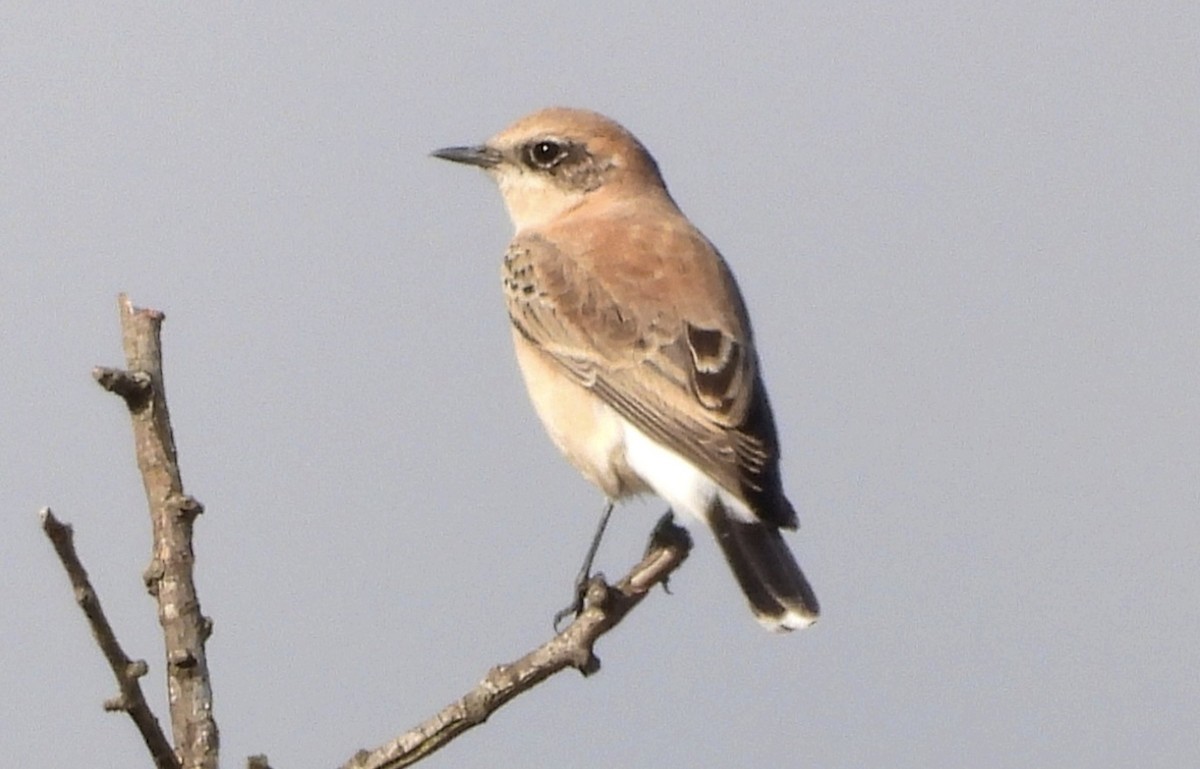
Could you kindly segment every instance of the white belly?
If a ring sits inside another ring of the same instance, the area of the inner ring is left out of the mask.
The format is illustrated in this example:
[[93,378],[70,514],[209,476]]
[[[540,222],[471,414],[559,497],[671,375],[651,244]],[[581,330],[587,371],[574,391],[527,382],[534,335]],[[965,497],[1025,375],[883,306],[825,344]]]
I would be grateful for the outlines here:
[[747,523],[758,520],[745,504],[676,452],[657,443],[585,388],[568,377],[557,364],[514,330],[514,342],[518,361],[535,410],[555,445],[584,476],[613,500],[640,493],[653,492],[669,504],[674,511],[703,521],[715,497],[734,515]]

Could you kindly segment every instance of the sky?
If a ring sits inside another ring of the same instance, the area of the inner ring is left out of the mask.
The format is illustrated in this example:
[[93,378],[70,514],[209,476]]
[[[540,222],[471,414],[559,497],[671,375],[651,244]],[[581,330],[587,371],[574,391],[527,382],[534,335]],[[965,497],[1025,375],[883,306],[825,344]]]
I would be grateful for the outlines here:
[[[1194,2],[727,4],[514,3],[3,4],[0,14],[0,643],[0,765],[148,766],[148,756],[128,718],[100,709],[116,688],[37,521],[44,505],[75,526],[77,546],[128,654],[148,660],[147,696],[166,719],[161,637],[139,574],[149,561],[149,526],[123,404],[91,382],[91,366],[121,364],[116,294],[164,311],[165,376],[185,485],[208,509],[197,525],[198,591],[216,627],[208,646],[225,766],[265,752],[277,768],[332,766],[413,726],[465,692],[489,670],[547,640],[602,506],[601,497],[556,453],[528,405],[510,347],[498,269],[511,229],[498,194],[483,174],[429,158],[434,148],[479,142],[526,113],[551,104],[592,108],[625,123],[655,154],[676,202],[725,254],[747,299],[783,445],[783,478],[802,525],[789,539],[823,603],[820,623],[790,636],[765,633],[753,620],[712,543],[702,537],[667,594],[656,592],[598,645],[599,675],[559,674],[421,765],[430,767],[789,766],[822,767],[1180,767],[1200,764],[1200,14]],[[651,499],[619,507],[598,567],[616,577],[636,561],[663,504]]]

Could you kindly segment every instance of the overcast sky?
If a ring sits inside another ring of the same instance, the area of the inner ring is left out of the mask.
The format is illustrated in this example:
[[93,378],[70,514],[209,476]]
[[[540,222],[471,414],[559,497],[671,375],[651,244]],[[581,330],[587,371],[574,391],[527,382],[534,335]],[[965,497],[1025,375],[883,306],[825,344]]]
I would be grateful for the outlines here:
[[[0,606],[0,765],[115,767],[150,765],[131,722],[100,709],[116,688],[36,520],[44,504],[75,525],[78,546],[128,653],[150,661],[147,692],[165,719],[161,639],[140,575],[149,558],[149,527],[124,407],[90,381],[92,365],[121,363],[115,295],[165,311],[166,381],[186,488],[208,508],[197,529],[200,597],[216,628],[209,647],[225,767],[262,751],[281,769],[331,766],[410,727],[465,692],[494,664],[511,660],[549,637],[603,500],[555,451],[528,406],[511,351],[498,274],[510,227],[498,194],[482,174],[428,158],[433,148],[480,141],[527,112],[553,103],[592,108],[624,122],[657,156],[674,197],[731,262],[750,306],[784,449],[783,478],[803,524],[790,540],[823,602],[821,623],[784,637],[761,631],[707,538],[678,574],[598,646],[604,670],[589,680],[567,672],[523,697],[423,765],[431,767],[1183,767],[1200,765],[1200,14],[1195,3],[783,3],[755,10],[734,3],[577,5],[516,2],[241,5],[4,3],[0,16]],[[600,569],[617,576],[638,558],[661,502],[624,505],[600,554]]]

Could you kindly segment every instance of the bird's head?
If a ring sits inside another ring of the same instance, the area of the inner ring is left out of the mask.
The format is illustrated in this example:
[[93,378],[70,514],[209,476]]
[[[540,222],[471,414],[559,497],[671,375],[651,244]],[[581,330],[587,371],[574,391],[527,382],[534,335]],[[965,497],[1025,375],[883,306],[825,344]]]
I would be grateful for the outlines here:
[[431,153],[436,157],[483,168],[497,183],[517,231],[539,225],[577,207],[591,195],[666,195],[666,189],[654,159],[640,142],[618,123],[594,112],[564,108],[548,108],[522,118],[481,145],[443,148]]

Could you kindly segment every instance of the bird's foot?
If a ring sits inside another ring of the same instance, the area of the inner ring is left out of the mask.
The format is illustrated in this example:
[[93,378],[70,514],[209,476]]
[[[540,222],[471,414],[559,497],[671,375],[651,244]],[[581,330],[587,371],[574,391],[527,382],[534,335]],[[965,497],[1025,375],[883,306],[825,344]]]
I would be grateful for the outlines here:
[[594,580],[604,584],[604,576],[599,573],[592,575],[581,571],[576,580],[574,586],[574,597],[572,602],[555,614],[553,620],[553,625],[555,632],[561,632],[563,621],[569,618],[573,619],[579,617],[587,607],[589,594]]
[[[678,545],[690,550],[692,543],[691,535],[685,528],[675,523],[673,512],[669,510],[661,516],[651,533],[646,549],[646,555],[655,548],[666,545]],[[672,595],[669,584],[669,578],[664,578],[661,583],[665,593]]]

